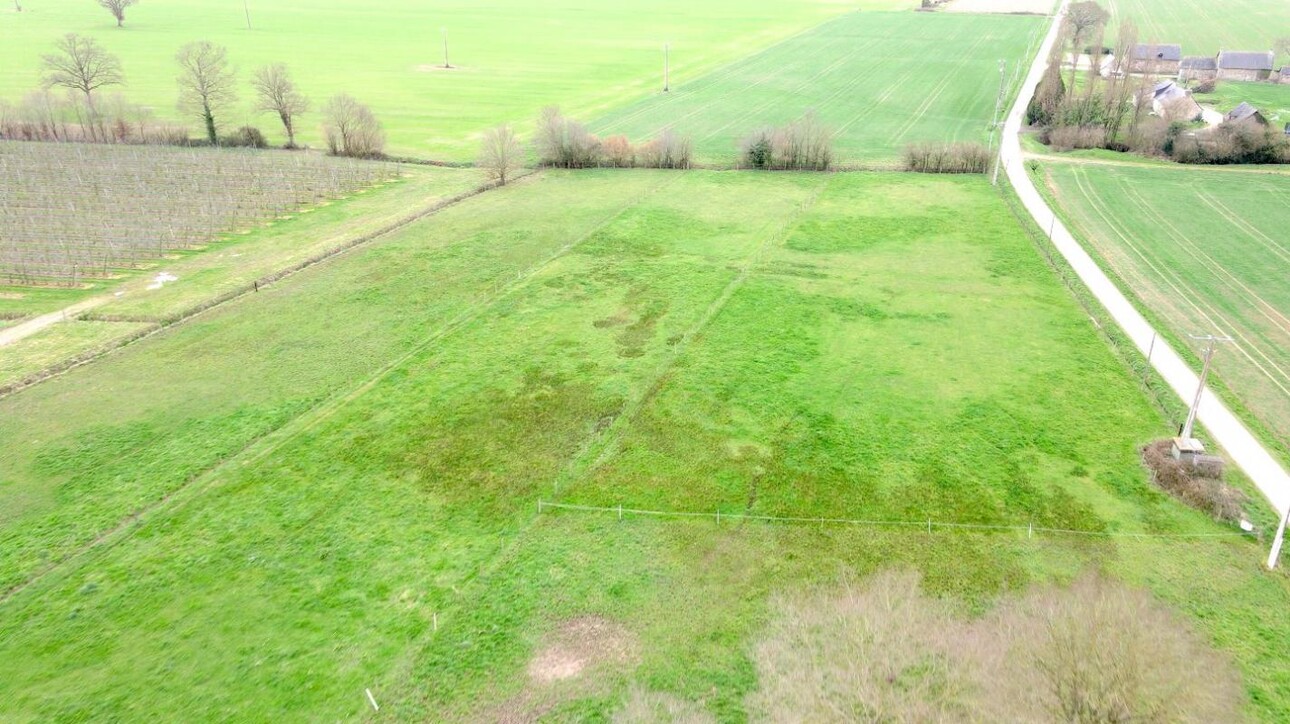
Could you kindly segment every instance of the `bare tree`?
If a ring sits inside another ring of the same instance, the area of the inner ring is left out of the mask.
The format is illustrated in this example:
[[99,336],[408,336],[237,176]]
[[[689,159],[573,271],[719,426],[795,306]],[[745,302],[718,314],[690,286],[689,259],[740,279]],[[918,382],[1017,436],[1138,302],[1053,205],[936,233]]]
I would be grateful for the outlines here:
[[180,110],[200,117],[206,128],[208,140],[213,145],[218,143],[216,114],[235,101],[235,72],[226,59],[226,49],[205,40],[184,45],[175,57],[182,71],[176,79],[180,89],[179,105]]
[[1072,69],[1069,87],[1074,89],[1078,58],[1081,52],[1083,43],[1087,42],[1091,37],[1098,35],[1109,18],[1109,14],[1094,0],[1082,0],[1069,6],[1066,19],[1067,31],[1072,47]]
[[43,85],[47,88],[60,87],[83,93],[91,110],[93,106],[92,94],[103,86],[124,84],[124,78],[119,60],[100,46],[91,38],[69,33],[54,44],[58,52],[42,56]]
[[378,157],[382,154],[385,141],[384,132],[379,122],[368,107],[347,94],[341,94],[331,98],[323,108],[324,120],[323,126],[324,134],[330,154],[363,158]]
[[136,4],[139,0],[97,0],[98,4],[109,11],[117,19],[117,27],[122,27],[125,17],[125,9]]
[[283,125],[288,137],[287,148],[294,148],[295,118],[308,110],[309,105],[308,100],[295,86],[284,64],[277,63],[261,67],[255,72],[252,83],[257,95],[256,111],[276,113]]
[[505,185],[510,177],[523,166],[523,149],[513,130],[506,124],[485,132],[482,140],[478,164],[485,172],[488,178],[497,181],[499,185]]

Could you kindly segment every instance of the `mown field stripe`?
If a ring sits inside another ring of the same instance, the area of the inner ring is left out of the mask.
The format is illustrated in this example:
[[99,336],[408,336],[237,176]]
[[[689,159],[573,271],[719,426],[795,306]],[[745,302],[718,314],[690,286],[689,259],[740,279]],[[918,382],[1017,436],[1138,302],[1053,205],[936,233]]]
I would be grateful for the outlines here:
[[31,576],[27,580],[0,593],[0,604],[5,604],[36,583],[56,579],[56,572],[70,570],[79,561],[96,550],[105,549],[125,540],[147,520],[163,511],[182,508],[219,483],[219,473],[235,465],[249,465],[263,459],[289,441],[321,424],[346,405],[369,391],[381,381],[524,286],[535,276],[646,198],[676,181],[682,174],[666,175],[643,195],[616,209],[586,231],[479,302],[456,315],[404,354],[382,367],[355,387],[337,393],[300,413],[282,425],[255,438],[213,467],[194,476],[153,503],[130,514],[114,527],[101,533],[91,541]]

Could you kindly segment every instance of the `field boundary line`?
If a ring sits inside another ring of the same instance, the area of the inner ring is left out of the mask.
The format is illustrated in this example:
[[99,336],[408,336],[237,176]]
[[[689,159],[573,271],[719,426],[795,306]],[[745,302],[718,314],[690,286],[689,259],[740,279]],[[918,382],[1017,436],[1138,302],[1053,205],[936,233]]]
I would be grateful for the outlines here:
[[[328,261],[469,199],[503,186],[495,182],[489,182],[445,199],[441,199],[412,213],[399,218],[377,229],[345,241],[338,245],[312,255],[283,269],[265,275],[177,312],[157,318],[134,317],[92,316],[80,314],[84,309],[76,309],[76,321],[128,322],[151,323],[154,327],[109,343],[98,348],[51,365],[20,380],[0,386],[0,400],[4,398],[97,359],[121,348],[194,318],[205,312],[258,291],[259,287],[279,282],[311,267]],[[112,299],[106,296],[92,298],[78,304],[94,303],[85,309],[91,309]],[[515,183],[538,174],[536,170],[525,173],[508,183]],[[68,310],[60,310],[43,316],[60,315]]]
[[499,301],[523,286],[533,277],[649,196],[681,178],[678,173],[651,187],[643,194],[633,198],[607,216],[593,223],[587,231],[566,244],[479,302],[463,310],[405,353],[381,367],[356,387],[337,392],[279,426],[254,438],[212,466],[195,474],[151,503],[126,515],[115,525],[105,530],[61,559],[50,563],[26,580],[0,592],[0,605],[5,604],[24,590],[54,574],[94,551],[128,539],[131,532],[147,519],[165,509],[178,509],[196,499],[219,483],[218,474],[238,462],[243,466],[258,462],[292,439],[326,421],[340,408],[361,396],[405,364],[480,315]]
[[658,517],[712,519],[719,523],[723,519],[760,522],[774,522],[821,525],[842,525],[876,527],[901,527],[925,529],[930,533],[937,528],[956,530],[977,530],[1011,532],[1026,532],[1028,536],[1038,533],[1058,535],[1072,535],[1153,539],[1208,538],[1253,538],[1255,534],[1237,531],[1205,533],[1148,533],[1067,529],[1032,525],[984,524],[940,521],[930,518],[920,520],[858,519],[831,517],[779,516],[739,513],[688,511],[667,511],[632,508],[624,506],[610,507],[552,502],[539,499],[537,505],[539,515],[549,509],[617,514],[620,520],[626,515]]

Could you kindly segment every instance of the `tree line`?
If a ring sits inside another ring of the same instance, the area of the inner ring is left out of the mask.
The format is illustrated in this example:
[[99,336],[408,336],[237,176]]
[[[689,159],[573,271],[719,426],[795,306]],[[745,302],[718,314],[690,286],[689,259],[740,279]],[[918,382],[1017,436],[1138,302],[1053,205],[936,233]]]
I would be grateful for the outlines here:
[[[26,97],[17,107],[0,104],[0,137],[28,140],[191,144],[186,128],[154,122],[145,108],[129,103],[119,94],[104,99],[106,89],[126,85],[120,60],[91,38],[72,33],[56,41],[53,52],[41,56],[41,90]],[[239,77],[224,48],[205,40],[184,44],[176,54],[177,107],[183,115],[201,123],[205,144],[264,147],[268,145],[258,128],[244,125],[229,135],[221,135],[223,123],[239,96]],[[324,138],[331,154],[355,157],[380,157],[385,143],[384,129],[369,108],[344,92],[330,98],[321,109]],[[287,137],[286,148],[295,149],[300,118],[311,110],[311,101],[298,87],[285,63],[270,63],[254,70],[250,82],[256,113],[275,115]],[[61,99],[52,92],[57,89],[65,92]]]

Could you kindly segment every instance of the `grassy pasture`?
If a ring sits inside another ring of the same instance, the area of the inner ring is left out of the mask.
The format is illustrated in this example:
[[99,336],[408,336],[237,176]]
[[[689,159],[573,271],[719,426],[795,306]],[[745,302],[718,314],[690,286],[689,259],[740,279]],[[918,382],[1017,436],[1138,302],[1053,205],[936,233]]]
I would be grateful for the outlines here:
[[1214,361],[1215,373],[1271,432],[1273,444],[1290,436],[1290,287],[1285,282],[1290,270],[1290,250],[1283,233],[1290,220],[1290,176],[1258,172],[1055,163],[1044,166],[1048,186],[1078,231],[1106,265],[1178,340],[1199,354],[1200,348],[1185,337],[1189,334],[1220,333],[1235,337],[1235,343],[1223,346]]
[[1290,26],[1290,4],[1258,0],[1222,0],[1218,2],[1203,0],[1116,0],[1103,4],[1112,12],[1113,22],[1107,37],[1114,37],[1115,23],[1129,19],[1138,26],[1140,41],[1147,43],[1177,43],[1182,45],[1184,55],[1215,56],[1221,49],[1240,50],[1270,50],[1273,44]]
[[736,156],[740,140],[760,127],[782,124],[813,108],[834,131],[836,156],[843,161],[892,161],[908,143],[927,140],[986,140],[999,89],[998,59],[1007,59],[1009,78],[1027,58],[1028,48],[1044,21],[1033,17],[1011,16],[853,12],[694,81],[677,83],[670,94],[657,94],[609,113],[591,125],[600,135],[623,134],[642,141],[667,124],[693,136],[700,159],[728,161]]
[[[742,718],[744,696],[756,686],[745,646],[761,625],[768,591],[893,564],[919,568],[933,590],[980,611],[999,591],[1101,565],[1183,607],[1243,668],[1256,716],[1285,711],[1290,683],[1279,662],[1290,628],[1265,612],[1290,600],[1285,578],[1258,573],[1255,547],[1245,542],[1156,543],[880,530],[628,520],[580,514],[535,515],[534,500],[792,515],[932,517],[965,522],[1040,522],[1089,530],[1213,532],[1219,528],[1149,488],[1132,445],[1164,432],[1160,419],[1049,272],[990,187],[977,177],[610,172],[548,173],[463,203],[381,241],[0,403],[0,581],[6,589],[50,572],[0,605],[0,698],[14,718],[101,719],[165,711],[186,719],[363,717],[366,687],[397,718],[597,717],[615,709],[629,681],[691,699],[728,721]],[[533,654],[561,623],[583,615],[614,620],[634,643],[625,662],[592,667],[583,677],[542,685],[527,672]]]
[[68,321],[45,329],[23,340],[5,346],[0,354],[0,385],[19,382],[62,361],[109,345],[115,341],[149,327],[147,323],[80,321]]
[[[38,86],[39,59],[64,32],[92,35],[123,60],[129,99],[152,107],[161,118],[177,118],[174,54],[183,43],[203,39],[227,46],[243,83],[240,100],[225,122],[230,129],[243,124],[259,125],[277,141],[283,137],[272,117],[253,115],[248,78],[255,67],[268,62],[286,62],[317,109],[332,93],[347,92],[370,104],[385,124],[392,153],[461,160],[474,159],[478,132],[504,121],[528,124],[543,105],[559,104],[572,114],[589,117],[652,92],[661,83],[661,44],[671,42],[673,80],[683,82],[858,5],[827,0],[768,1],[707,0],[703,2],[630,0],[610,3],[447,0],[430,4],[401,0],[367,8],[336,0],[300,4],[275,0],[249,3],[253,29],[247,30],[242,6],[205,0],[183,0],[130,7],[125,28],[117,29],[106,10],[78,0],[31,0],[22,13],[0,12],[0,98],[14,101]],[[301,141],[319,145],[317,112],[303,119]],[[863,9],[913,8],[912,0],[861,0]],[[450,60],[459,70],[434,70],[443,61],[440,28],[448,31]]]

